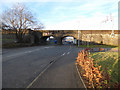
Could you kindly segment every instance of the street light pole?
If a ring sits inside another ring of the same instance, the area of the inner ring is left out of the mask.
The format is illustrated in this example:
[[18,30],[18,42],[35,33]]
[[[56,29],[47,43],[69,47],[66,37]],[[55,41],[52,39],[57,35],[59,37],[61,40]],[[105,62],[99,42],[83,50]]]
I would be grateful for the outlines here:
[[79,29],[78,31],[78,48],[79,46]]
[[[89,47],[89,41],[87,41],[87,47]],[[89,40],[89,35],[87,35],[87,39]]]
[[111,35],[113,39],[114,35],[114,19],[112,15],[110,14],[111,23],[112,25],[112,29],[111,27],[112,32]]

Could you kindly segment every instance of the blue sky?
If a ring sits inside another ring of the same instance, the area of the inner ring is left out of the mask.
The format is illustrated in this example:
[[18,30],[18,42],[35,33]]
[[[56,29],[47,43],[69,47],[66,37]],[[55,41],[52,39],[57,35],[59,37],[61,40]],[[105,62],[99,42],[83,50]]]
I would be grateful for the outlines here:
[[82,30],[91,29],[111,29],[111,27],[109,27],[113,24],[108,21],[106,24],[104,23],[103,22],[101,26],[101,22],[105,20],[107,16],[110,17],[110,13],[111,13],[114,19],[114,28],[117,29],[117,25],[118,15],[117,17],[118,11],[118,1],[120,0],[58,0],[43,0],[45,1],[40,0],[28,1],[30,2],[26,1],[26,2],[18,0],[5,0],[7,1],[2,1],[0,5],[0,8],[2,8],[0,11],[1,14],[6,8],[11,8],[13,4],[18,3],[18,1],[25,4],[31,11],[39,21],[40,21],[44,24],[46,28],[44,29],[59,30],[64,29],[68,30],[77,29],[84,29]]

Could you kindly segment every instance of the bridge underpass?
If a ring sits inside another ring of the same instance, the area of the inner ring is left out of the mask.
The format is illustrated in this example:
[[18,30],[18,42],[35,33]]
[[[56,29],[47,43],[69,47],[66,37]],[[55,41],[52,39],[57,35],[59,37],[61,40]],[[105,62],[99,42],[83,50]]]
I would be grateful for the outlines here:
[[[44,33],[42,38],[41,36],[40,42],[46,44],[50,44],[47,42],[47,38],[50,38],[51,36],[54,37],[54,40],[57,40],[57,44],[59,45],[63,44],[62,40],[63,42],[63,38],[68,37],[73,37],[76,41],[77,42],[78,38],[78,30],[70,31],[72,30],[64,30],[66,31],[60,30],[62,31],[53,31],[55,32],[51,31],[53,33],[51,33],[47,35],[44,35]],[[77,43],[76,43],[76,44],[77,44]]]
[[62,44],[66,45],[69,44],[73,44],[71,45],[76,44],[77,44],[77,39],[72,36],[65,36],[61,38],[62,42]]
[[77,42],[77,39],[72,36],[68,36],[60,37],[46,36],[45,36],[41,38],[40,43],[45,44],[53,45],[58,44],[64,45],[69,44],[77,44],[78,40]]

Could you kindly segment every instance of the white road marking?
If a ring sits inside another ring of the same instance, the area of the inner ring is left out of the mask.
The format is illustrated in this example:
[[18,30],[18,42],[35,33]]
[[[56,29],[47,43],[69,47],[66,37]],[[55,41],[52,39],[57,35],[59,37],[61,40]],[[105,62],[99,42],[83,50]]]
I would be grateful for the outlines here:
[[[21,55],[21,53],[17,53],[19,54],[15,54],[7,56],[5,57],[11,57],[19,55]],[[23,54],[23,53],[22,52],[22,54]]]
[[48,47],[43,47],[46,48],[50,48]]
[[63,57],[65,54],[64,52]]
[[68,52],[67,55],[71,53],[69,52]]
[[28,53],[31,53],[33,51],[28,51]]
[[64,56],[66,54],[64,53],[60,56]]

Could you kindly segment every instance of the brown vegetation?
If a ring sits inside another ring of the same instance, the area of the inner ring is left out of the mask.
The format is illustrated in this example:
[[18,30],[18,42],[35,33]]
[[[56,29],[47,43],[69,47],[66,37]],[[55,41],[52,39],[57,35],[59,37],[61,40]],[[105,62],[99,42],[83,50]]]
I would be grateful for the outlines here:
[[110,80],[110,77],[108,73],[106,72],[104,72],[100,70],[101,68],[102,67],[98,65],[96,60],[95,64],[93,61],[94,61],[93,58],[90,57],[90,54],[89,56],[87,51],[90,49],[85,49],[87,50],[82,50],[79,54],[78,52],[77,63],[81,71],[79,72],[81,73],[83,78],[84,78],[84,80],[86,83],[87,88],[110,88],[109,84],[108,84]]

